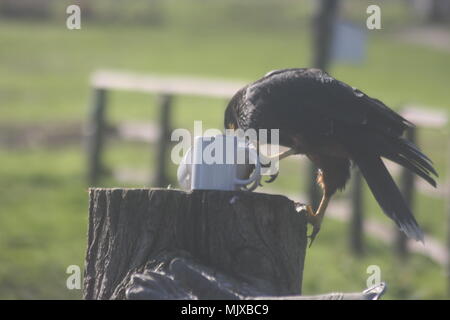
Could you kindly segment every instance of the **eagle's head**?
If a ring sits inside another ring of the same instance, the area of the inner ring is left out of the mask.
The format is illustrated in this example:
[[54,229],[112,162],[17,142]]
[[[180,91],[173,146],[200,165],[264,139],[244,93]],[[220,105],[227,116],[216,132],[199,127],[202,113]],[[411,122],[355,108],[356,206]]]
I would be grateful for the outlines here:
[[235,114],[236,113],[235,110],[234,106],[230,103],[229,103],[225,111],[224,122],[224,128],[227,129],[238,129],[238,125],[237,120]]
[[224,125],[225,129],[238,129],[240,128],[239,121],[240,110],[243,100],[244,95],[245,93],[246,87],[244,87],[235,94],[229,102],[225,111],[224,120]]

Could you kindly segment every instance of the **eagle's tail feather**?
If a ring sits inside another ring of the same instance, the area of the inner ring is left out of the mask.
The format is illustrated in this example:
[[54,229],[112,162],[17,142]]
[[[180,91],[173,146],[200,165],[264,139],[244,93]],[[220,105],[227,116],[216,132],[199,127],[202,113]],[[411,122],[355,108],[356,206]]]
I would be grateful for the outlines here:
[[420,166],[408,159],[400,155],[394,154],[384,156],[388,159],[404,167],[413,172],[421,177],[434,187],[436,187],[436,181],[431,177],[430,176],[429,172]]
[[397,148],[399,149],[399,153],[405,157],[416,163],[436,176],[439,176],[433,167],[433,162],[424,154],[411,142],[403,138],[399,138],[397,141]]
[[395,221],[399,228],[409,237],[423,242],[423,233],[410,210],[404,200],[402,195],[381,159],[378,155],[356,152],[351,156],[360,169],[368,184],[375,198],[383,210],[385,214]]
[[392,161],[408,169],[421,177],[433,186],[436,187],[436,182],[431,175],[437,176],[437,173],[433,167],[432,161],[424,154],[411,142],[403,138],[390,139],[380,136],[373,140],[372,147],[375,153]]

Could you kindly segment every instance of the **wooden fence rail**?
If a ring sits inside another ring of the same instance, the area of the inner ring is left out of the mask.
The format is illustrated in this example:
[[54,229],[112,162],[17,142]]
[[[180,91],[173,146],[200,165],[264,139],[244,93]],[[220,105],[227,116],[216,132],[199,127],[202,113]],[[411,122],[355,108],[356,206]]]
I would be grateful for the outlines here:
[[90,184],[96,184],[102,171],[101,162],[101,156],[103,148],[103,144],[105,129],[105,117],[106,95],[106,90],[101,88],[94,87],[93,91],[87,130],[86,129],[88,156],[88,179]]
[[[403,195],[406,203],[410,208],[414,208],[414,189],[415,175],[409,170],[403,168],[401,173],[400,182],[400,188]],[[401,259],[405,259],[408,253],[407,242],[407,238],[403,232],[396,228],[396,243],[395,247],[397,254]],[[414,143],[418,142],[417,141],[416,136],[417,127],[412,127],[407,130],[405,135],[407,139]]]
[[156,158],[157,173],[155,178],[151,181],[151,185],[161,187],[166,186],[168,182],[166,170],[168,142],[171,129],[171,109],[174,96],[181,95],[200,96],[218,98],[230,98],[245,83],[189,77],[164,77],[152,75],[143,75],[119,72],[105,71],[97,71],[91,78],[91,85],[93,89],[93,98],[90,110],[87,132],[88,164],[88,182],[92,186],[97,184],[103,172],[102,153],[104,141],[105,119],[107,113],[106,102],[106,95],[108,90],[121,90],[156,94],[160,112],[158,147]]

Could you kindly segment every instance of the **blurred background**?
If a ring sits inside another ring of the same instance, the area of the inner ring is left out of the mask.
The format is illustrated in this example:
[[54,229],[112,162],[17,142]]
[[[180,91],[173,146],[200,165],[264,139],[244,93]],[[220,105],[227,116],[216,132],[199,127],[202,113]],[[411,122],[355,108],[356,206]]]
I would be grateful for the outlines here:
[[[226,81],[234,85],[251,82],[273,69],[318,65],[313,21],[321,9],[317,1],[271,0],[136,0],[129,1],[0,0],[0,299],[81,299],[81,290],[68,290],[66,286],[66,270],[69,265],[83,266],[86,243],[89,186],[151,187],[164,181],[176,186],[176,167],[171,164],[166,168],[167,176],[161,177],[157,134],[162,121],[170,116],[170,128],[192,128],[195,120],[202,120],[204,128],[222,128],[227,97],[181,94],[172,97],[170,115],[161,116],[161,95],[131,90],[108,90],[102,101],[90,79],[98,69],[170,77],[192,77]],[[446,244],[449,238],[446,182],[449,152],[447,114],[450,108],[450,0],[401,0],[375,1],[381,7],[381,30],[366,29],[367,8],[371,1],[359,0],[339,1],[333,34],[338,41],[331,46],[327,69],[333,76],[381,100],[394,109],[409,113],[419,125],[415,132],[418,143],[433,160],[440,175],[438,190],[431,190],[418,181],[412,183],[392,166],[403,185],[414,185],[411,201],[416,217],[428,237],[425,246],[407,246],[398,236],[392,223],[383,215],[364,184],[359,188],[352,186],[337,198],[317,240],[307,254],[303,288],[303,294],[317,294],[335,291],[362,291],[366,286],[368,265],[380,266],[382,280],[388,283],[387,299],[447,299],[449,295],[446,267]],[[308,202],[310,171],[305,160],[300,157],[287,160],[281,164],[281,174],[276,182],[257,191],[284,194]],[[101,151],[101,167],[95,179],[88,180],[89,165],[87,149],[92,143],[82,138],[95,121],[93,117],[101,101],[105,108],[104,138]],[[77,3],[81,8],[81,30],[69,30],[66,26],[66,7]]]

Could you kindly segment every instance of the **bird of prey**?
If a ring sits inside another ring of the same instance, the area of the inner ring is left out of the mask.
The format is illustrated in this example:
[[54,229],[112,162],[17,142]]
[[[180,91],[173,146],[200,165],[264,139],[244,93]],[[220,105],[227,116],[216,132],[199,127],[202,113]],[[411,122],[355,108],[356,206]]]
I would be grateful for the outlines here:
[[230,101],[226,109],[224,123],[226,129],[279,129],[279,145],[289,147],[288,151],[279,155],[280,160],[290,155],[297,154],[304,154],[318,167],[317,181],[323,192],[322,198],[318,208],[315,212],[308,206],[308,221],[314,226],[310,236],[311,244],[319,231],[328,203],[335,192],[344,188],[350,176],[350,168],[352,164],[358,166],[376,200],[386,215],[392,219],[407,236],[423,242],[423,234],[421,230],[381,158],[386,158],[410,170],[435,187],[436,183],[432,176],[437,174],[430,159],[420,151],[416,145],[402,137],[405,130],[414,125],[392,110],[379,100],[370,97],[361,91],[335,79],[320,69],[308,68],[294,68],[272,71],[260,79],[239,90]]

